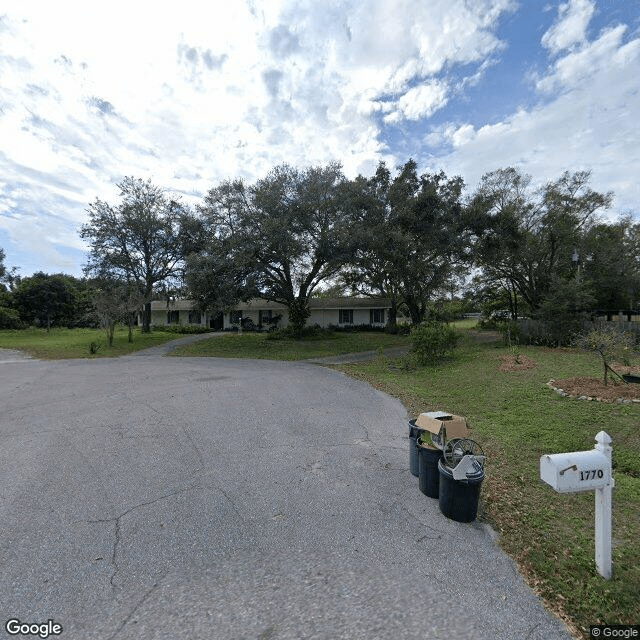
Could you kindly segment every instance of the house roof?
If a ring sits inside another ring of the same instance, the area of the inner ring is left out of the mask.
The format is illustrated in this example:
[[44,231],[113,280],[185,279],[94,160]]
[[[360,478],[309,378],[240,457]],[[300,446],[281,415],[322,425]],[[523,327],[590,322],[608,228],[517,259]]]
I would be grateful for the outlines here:
[[174,300],[153,300],[151,303],[151,311],[187,310],[197,310],[197,305],[193,300],[179,298]]
[[[369,308],[379,309],[391,307],[391,300],[387,298],[365,298],[345,297],[343,298],[312,298],[309,303],[310,309],[342,309]],[[191,310],[199,308],[194,301],[187,299],[177,299],[172,301],[162,300],[153,300],[150,307],[155,311],[170,310]],[[284,305],[259,298],[255,298],[246,302],[242,302],[235,306],[235,310],[256,310],[263,309],[282,310],[287,309]]]
[[[309,305],[309,309],[334,309],[377,308],[375,309],[391,307],[391,301],[387,298],[362,298],[346,297],[344,298],[310,298]],[[278,309],[286,309],[284,305],[259,298],[255,298],[245,303],[239,303],[235,308],[239,310]]]
[[373,298],[375,297],[365,298],[346,297],[342,298],[312,298],[310,301],[310,309],[319,308],[329,309],[338,308],[387,308],[391,307],[391,300],[387,298]]

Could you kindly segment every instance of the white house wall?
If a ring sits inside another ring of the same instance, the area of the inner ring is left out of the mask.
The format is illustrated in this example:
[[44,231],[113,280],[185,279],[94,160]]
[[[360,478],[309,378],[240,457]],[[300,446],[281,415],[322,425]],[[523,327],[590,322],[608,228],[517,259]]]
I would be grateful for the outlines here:
[[[307,326],[318,325],[322,327],[335,326],[349,326],[344,323],[339,323],[340,309],[311,309],[311,314],[307,322]],[[370,308],[357,308],[353,310],[353,325],[366,325],[370,324]],[[243,310],[243,318],[250,318],[255,325],[259,325],[259,310]],[[279,328],[284,328],[288,326],[288,312],[280,310],[276,311],[272,310],[273,315],[282,314],[282,318],[278,324]],[[228,329],[238,325],[231,324],[230,320],[231,314],[228,312],[224,314],[224,328]],[[375,323],[382,327],[385,323]],[[387,314],[385,309],[385,319]]]
[[[259,319],[260,311],[267,311],[270,309],[266,308],[262,309],[242,310],[242,315],[243,319],[249,318],[257,326],[259,323]],[[284,328],[288,326],[288,315],[287,311],[279,310],[272,310],[272,314],[273,316],[281,314],[282,317],[278,324],[278,328]],[[231,312],[226,312],[224,315],[224,329],[231,329],[238,324],[232,324],[230,320],[231,316]]]
[[[152,305],[151,316],[151,324],[156,326],[179,325],[193,325],[189,320],[189,302],[184,299],[167,308],[166,303],[154,301]],[[250,308],[241,309],[243,318],[249,318],[255,325],[259,324],[261,311],[271,311],[273,316],[278,315],[282,316],[278,326],[285,329],[289,323],[288,313],[282,305],[275,304],[271,305],[265,301],[263,306],[260,302],[248,305]],[[340,308],[310,308],[311,314],[307,322],[308,326],[318,325],[323,327],[334,326],[349,326],[348,324],[339,322],[340,316]],[[353,325],[370,325],[370,309],[384,309],[384,320],[388,318],[388,309],[380,306],[364,307],[350,307],[344,304],[343,310],[351,310],[353,314]],[[230,329],[238,325],[231,322],[231,313],[226,311],[223,315],[223,329]],[[208,327],[212,316],[204,311],[201,315],[201,321],[195,326]],[[168,311],[177,311],[179,315],[178,323],[168,323]],[[384,322],[376,324],[382,327]]]
[[[317,324],[323,327],[331,325],[336,326],[348,326],[347,324],[339,322],[340,314],[340,309],[312,309],[310,318],[307,323],[309,325]],[[351,310],[353,311],[353,325],[357,325],[370,324],[370,308],[356,308]],[[383,327],[385,323],[375,323]]]
[[[178,310],[179,315],[179,319],[178,323],[171,323],[171,325],[184,325],[208,327],[209,319],[209,313],[201,313],[201,323],[189,323],[189,310]],[[160,310],[151,310],[151,326],[169,326],[168,319],[168,309]]]

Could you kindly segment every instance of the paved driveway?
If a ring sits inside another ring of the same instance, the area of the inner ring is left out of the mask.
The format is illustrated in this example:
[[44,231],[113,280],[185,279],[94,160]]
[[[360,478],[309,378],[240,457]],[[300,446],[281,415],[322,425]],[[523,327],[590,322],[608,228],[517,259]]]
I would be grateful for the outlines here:
[[0,638],[10,638],[4,622],[14,617],[24,623],[42,623],[50,619],[63,626],[62,639],[339,639],[471,638],[493,640],[570,638],[564,627],[543,608],[484,525],[455,523],[441,516],[437,502],[422,495],[408,468],[407,415],[400,402],[338,372],[308,363],[165,357],[151,353],[120,358],[48,362],[12,360],[0,364]]

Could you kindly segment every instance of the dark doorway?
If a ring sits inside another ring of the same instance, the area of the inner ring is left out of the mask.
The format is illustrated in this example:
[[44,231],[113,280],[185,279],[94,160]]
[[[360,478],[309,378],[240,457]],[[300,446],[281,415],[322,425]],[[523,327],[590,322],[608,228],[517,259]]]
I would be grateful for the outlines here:
[[223,313],[221,312],[211,316],[210,321],[210,328],[219,331],[223,331]]

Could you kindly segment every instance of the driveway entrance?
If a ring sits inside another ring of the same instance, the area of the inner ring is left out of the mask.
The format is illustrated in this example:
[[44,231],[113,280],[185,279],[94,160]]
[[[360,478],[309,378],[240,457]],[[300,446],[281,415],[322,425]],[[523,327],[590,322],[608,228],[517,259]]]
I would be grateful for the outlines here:
[[545,610],[483,524],[459,524],[441,516],[437,502],[422,495],[408,467],[407,415],[400,402],[338,372],[308,363],[165,357],[150,352],[114,359],[56,361],[14,360],[0,364],[0,601],[3,639],[5,622],[12,618],[28,624],[52,621],[63,626],[62,640],[118,639],[319,638],[379,638],[569,639],[566,629]]

